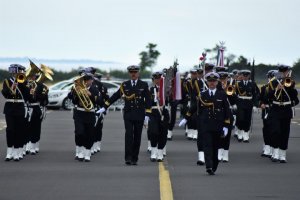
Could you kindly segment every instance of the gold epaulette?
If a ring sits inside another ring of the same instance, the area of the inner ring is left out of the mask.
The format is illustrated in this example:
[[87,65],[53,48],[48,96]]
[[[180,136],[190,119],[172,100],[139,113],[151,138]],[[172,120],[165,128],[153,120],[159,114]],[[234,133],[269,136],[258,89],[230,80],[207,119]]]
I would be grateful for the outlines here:
[[230,124],[230,119],[227,119],[223,122],[226,124]]
[[105,104],[106,106],[110,106],[110,102],[106,101]]
[[151,113],[153,111],[150,109],[146,109],[146,113]]

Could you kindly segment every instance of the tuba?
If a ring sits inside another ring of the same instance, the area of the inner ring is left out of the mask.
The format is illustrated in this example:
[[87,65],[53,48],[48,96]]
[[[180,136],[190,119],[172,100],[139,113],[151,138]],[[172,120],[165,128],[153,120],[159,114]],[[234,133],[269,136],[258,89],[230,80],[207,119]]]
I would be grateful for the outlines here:
[[31,89],[32,88],[34,92],[37,86],[36,82],[34,81],[36,80],[30,80],[31,75],[32,76],[39,75],[42,73],[42,70],[30,60],[29,59],[30,63],[30,67],[28,71],[27,69],[25,76],[26,74],[26,79],[30,79],[27,81],[29,81],[28,83]]
[[47,79],[51,81],[53,80],[52,76],[54,75],[53,71],[51,70],[52,69],[43,64],[41,64],[41,74],[37,80],[37,82],[42,83],[44,83]]
[[93,109],[94,107],[94,106],[87,92],[87,88],[83,78],[85,76],[79,76],[74,80],[74,84],[73,88],[75,92],[79,99],[80,103],[84,108],[85,110],[89,111]]

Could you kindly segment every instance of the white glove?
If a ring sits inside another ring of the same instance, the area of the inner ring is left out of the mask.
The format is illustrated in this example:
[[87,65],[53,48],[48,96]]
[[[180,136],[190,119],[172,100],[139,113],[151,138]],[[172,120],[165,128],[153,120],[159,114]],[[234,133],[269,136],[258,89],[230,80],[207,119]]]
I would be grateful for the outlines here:
[[258,113],[258,108],[254,106],[253,108],[253,112],[256,113]]
[[149,120],[149,116],[145,116],[144,122],[144,126],[146,126],[147,128]]
[[95,113],[100,114],[101,114],[105,112],[107,110],[103,107],[101,108]]
[[179,127],[184,126],[187,122],[187,120],[185,118],[181,120],[179,124]]
[[223,128],[224,137],[226,137],[228,133],[228,128],[224,127]]
[[232,107],[233,110],[237,110],[237,105],[235,103]]

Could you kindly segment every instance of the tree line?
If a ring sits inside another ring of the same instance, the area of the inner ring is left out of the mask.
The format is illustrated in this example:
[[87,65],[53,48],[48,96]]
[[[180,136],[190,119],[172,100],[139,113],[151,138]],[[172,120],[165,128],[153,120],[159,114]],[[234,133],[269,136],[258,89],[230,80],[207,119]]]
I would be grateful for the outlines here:
[[[277,65],[256,64],[249,60],[243,55],[237,56],[229,52],[224,58],[225,66],[229,68],[229,72],[235,69],[247,69],[252,70],[254,66],[255,76],[255,81],[259,83],[264,83],[266,80],[266,73],[270,70],[277,69]],[[150,78],[151,76],[152,70],[155,65],[160,53],[157,49],[157,44],[149,43],[146,47],[146,49],[139,54],[140,58],[140,62],[139,64],[141,68],[141,78]],[[98,69],[97,72],[103,74],[103,78],[110,78],[127,79],[128,75],[127,70],[112,70],[109,72],[102,70]],[[56,82],[68,79],[78,75],[78,69],[73,69],[72,71],[66,72],[54,70],[54,77],[53,75],[54,82]],[[218,45],[210,49],[205,49],[205,52],[212,56],[211,57],[208,62],[213,62],[217,60]],[[293,65],[293,76],[295,79],[300,81],[300,57]],[[0,69],[0,83],[6,78],[10,76],[7,70]]]

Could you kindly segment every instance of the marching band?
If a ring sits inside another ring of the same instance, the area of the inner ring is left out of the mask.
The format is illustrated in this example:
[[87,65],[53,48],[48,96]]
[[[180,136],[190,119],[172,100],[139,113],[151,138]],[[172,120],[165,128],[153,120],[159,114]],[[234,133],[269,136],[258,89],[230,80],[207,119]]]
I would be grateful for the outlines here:
[[[206,63],[204,54],[203,62],[196,68],[190,70],[190,76],[181,76],[177,68],[177,62],[170,68],[152,74],[152,87],[139,78],[140,66],[132,65],[127,68],[130,79],[121,84],[119,89],[109,98],[106,87],[101,83],[101,74],[96,73],[96,68],[90,67],[80,70],[78,77],[74,79],[74,85],[67,97],[74,103],[73,115],[75,130],[75,160],[87,162],[91,161],[91,156],[101,150],[102,131],[104,119],[110,106],[121,97],[124,101],[123,116],[125,128],[125,165],[138,165],[142,131],[143,127],[147,128],[150,156],[150,162],[163,162],[166,155],[166,149],[167,141],[173,139],[173,129],[175,125],[177,109],[181,104],[181,119],[179,126],[184,128],[188,140],[197,140],[197,165],[205,165],[208,174],[213,175],[217,172],[218,162],[229,162],[229,150],[232,132],[238,141],[246,143],[250,142],[253,119],[252,113],[261,108],[263,125],[262,129],[264,144],[261,156],[270,158],[274,162],[286,163],[291,120],[295,113],[294,107],[299,103],[298,93],[291,75],[292,71],[290,67],[285,65],[279,65],[277,70],[272,70],[267,73],[268,82],[259,89],[255,81],[251,79],[251,71],[246,69],[229,72],[227,67]],[[4,111],[7,126],[6,130],[7,148],[6,161],[21,161],[26,154],[36,155],[40,150],[39,143],[41,136],[41,128],[42,122],[45,117],[48,100],[48,88],[44,83],[45,79],[52,80],[53,71],[43,64],[40,68],[30,60],[30,68],[26,71],[24,66],[17,64],[10,65],[9,70],[11,77],[4,80],[2,93],[6,100]]]

